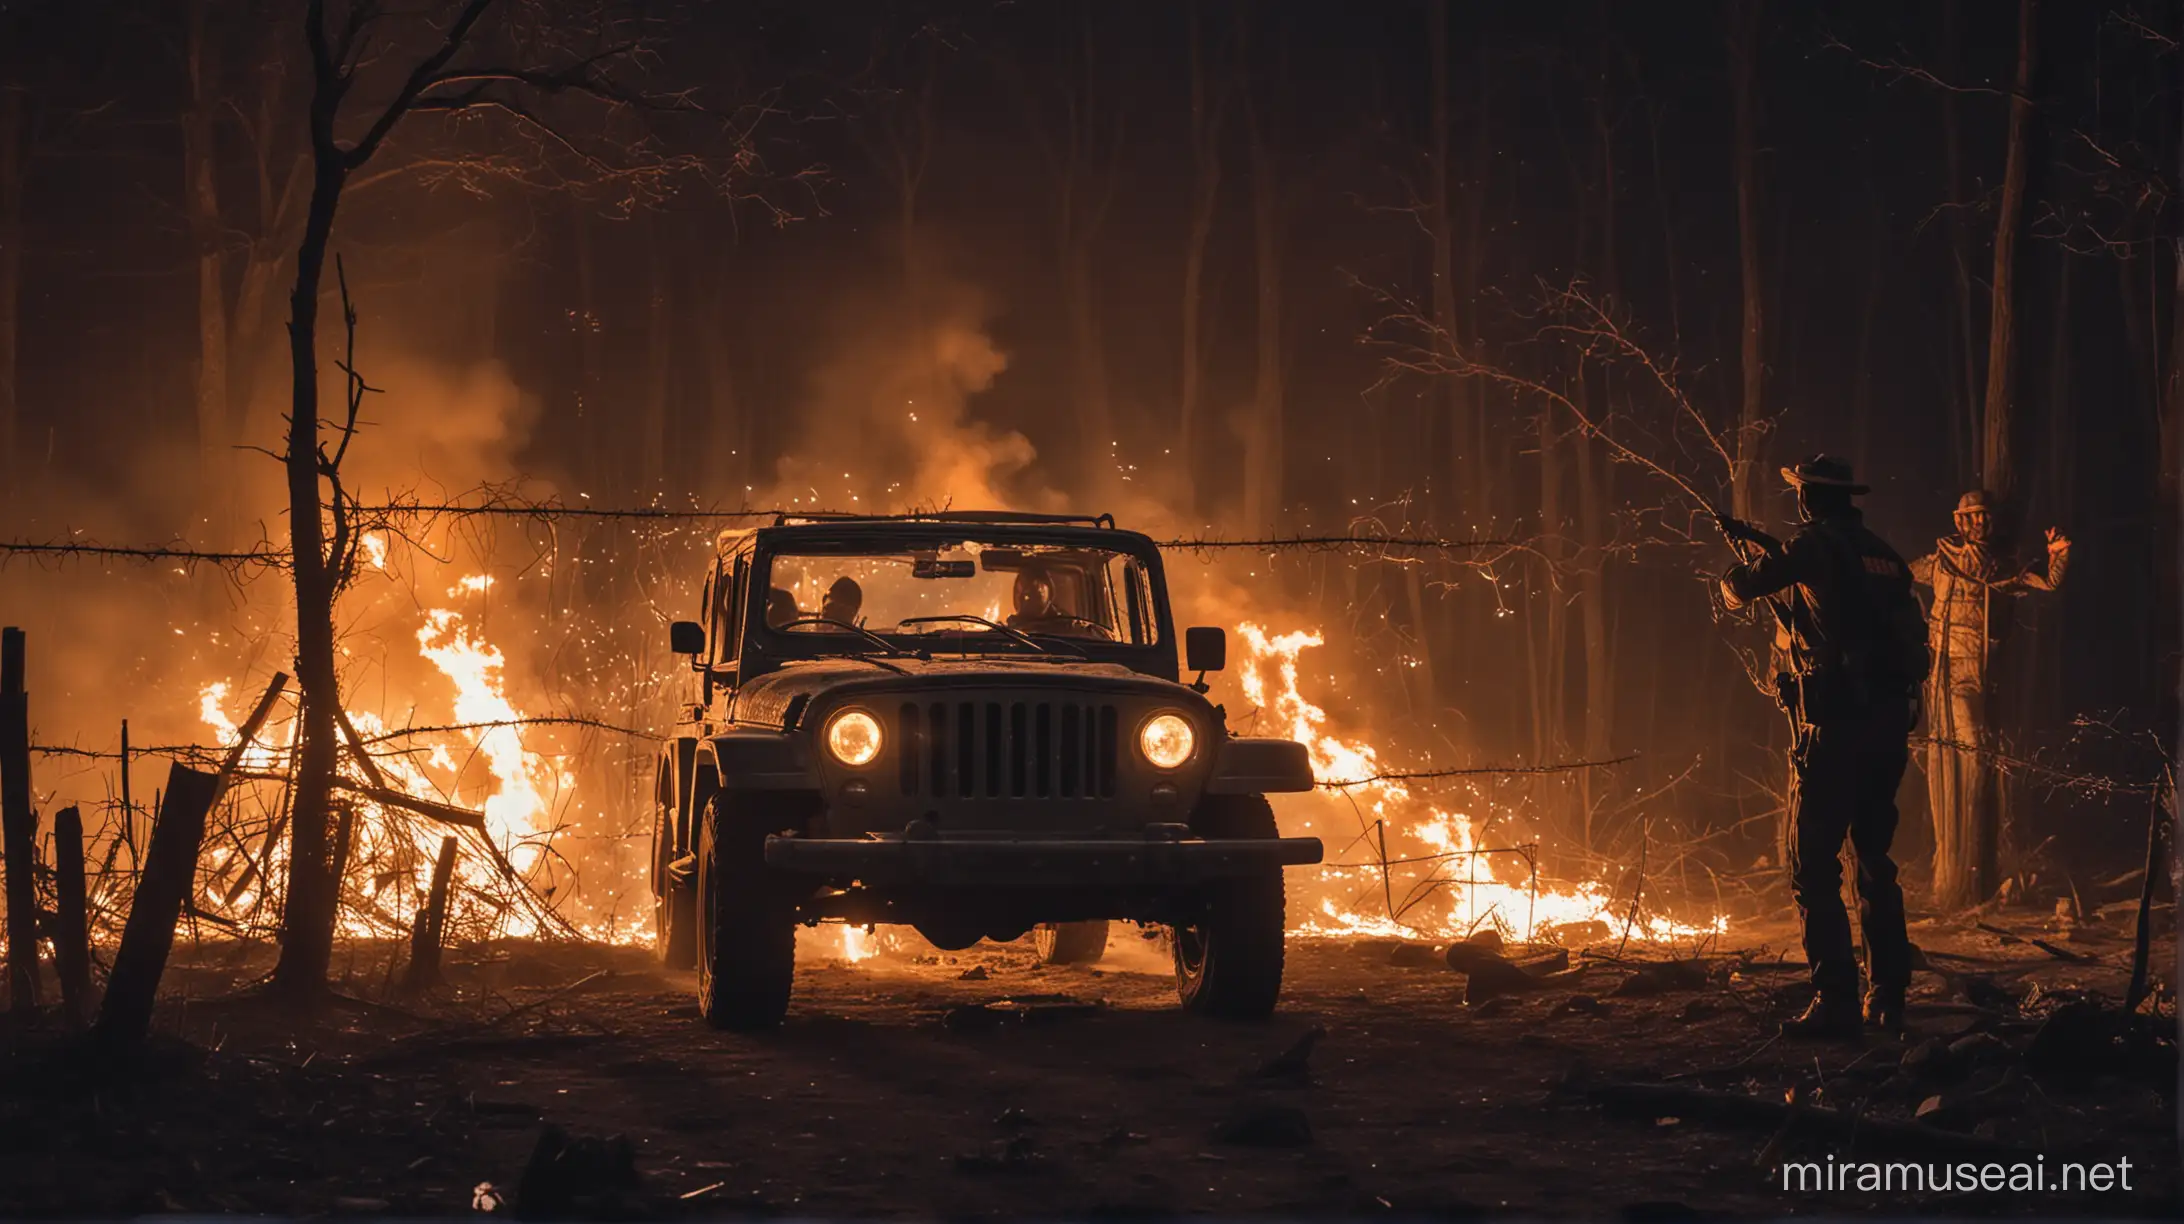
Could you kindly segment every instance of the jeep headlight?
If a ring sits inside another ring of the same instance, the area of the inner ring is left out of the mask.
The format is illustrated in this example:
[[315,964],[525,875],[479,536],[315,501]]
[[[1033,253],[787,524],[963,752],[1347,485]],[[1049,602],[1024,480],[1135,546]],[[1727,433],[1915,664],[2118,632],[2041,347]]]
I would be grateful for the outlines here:
[[841,763],[854,767],[866,766],[879,755],[883,740],[881,725],[871,714],[861,710],[849,710],[837,714],[827,725],[825,736],[828,751]]
[[1162,713],[1148,720],[1140,730],[1139,745],[1142,753],[1151,764],[1160,769],[1175,769],[1189,760],[1195,747],[1195,734],[1189,721],[1176,713]]

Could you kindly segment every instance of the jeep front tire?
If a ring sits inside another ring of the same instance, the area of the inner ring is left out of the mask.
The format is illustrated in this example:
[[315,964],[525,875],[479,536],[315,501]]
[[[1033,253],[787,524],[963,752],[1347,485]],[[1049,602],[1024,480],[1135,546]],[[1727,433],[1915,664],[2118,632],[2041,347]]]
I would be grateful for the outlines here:
[[697,835],[694,918],[698,1000],[702,1016],[716,1028],[750,1032],[778,1027],[786,1014],[792,988],[795,954],[795,899],[783,880],[764,864],[765,837],[786,827],[787,820],[769,818],[777,805],[766,796],[718,792],[713,795],[700,823]]
[[1034,944],[1041,964],[1052,965],[1096,964],[1103,958],[1109,935],[1109,922],[1106,918],[1074,922],[1041,924],[1034,930]]
[[[1173,955],[1179,995],[1185,1010],[1224,1019],[1257,1020],[1272,1014],[1279,995],[1284,966],[1285,897],[1282,868],[1272,865],[1244,876],[1214,881],[1202,893],[1196,916],[1173,929]],[[1270,805],[1262,796],[1206,796],[1191,821],[1194,833],[1209,840],[1274,838],[1279,835]]]

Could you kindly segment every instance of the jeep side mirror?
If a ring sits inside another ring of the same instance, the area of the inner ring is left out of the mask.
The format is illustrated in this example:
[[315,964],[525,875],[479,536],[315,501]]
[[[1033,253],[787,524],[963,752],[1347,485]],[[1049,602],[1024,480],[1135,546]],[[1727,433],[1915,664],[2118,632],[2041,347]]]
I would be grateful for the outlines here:
[[1223,627],[1189,627],[1185,632],[1185,656],[1187,669],[1199,672],[1217,672],[1225,669],[1226,653],[1226,636]]
[[672,623],[670,629],[671,649],[674,654],[695,656],[704,654],[706,644],[704,627],[697,622],[678,621]]

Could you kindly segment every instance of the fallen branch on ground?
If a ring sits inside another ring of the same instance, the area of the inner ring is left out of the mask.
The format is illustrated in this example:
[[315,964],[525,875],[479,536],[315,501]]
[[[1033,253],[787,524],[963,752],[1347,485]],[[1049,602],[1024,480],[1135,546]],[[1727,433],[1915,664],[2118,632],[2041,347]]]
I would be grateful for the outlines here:
[[1874,1149],[1907,1155],[1922,1153],[1969,1156],[2007,1162],[2030,1161],[2034,1154],[2013,1145],[1921,1124],[1883,1121],[1830,1108],[1785,1102],[1738,1093],[1664,1084],[1612,1083],[1588,1088],[1586,1097],[1608,1109],[1653,1118],[1666,1115],[1739,1128],[1776,1131],[1791,1122],[1846,1144],[1867,1141]]
[[1626,763],[1635,759],[1638,754],[1631,753],[1609,759],[1534,765],[1510,765],[1471,767],[1440,770],[1402,771],[1387,772],[1350,780],[1317,782],[1318,787],[1330,789],[1344,789],[1391,781],[1410,781],[1481,775],[1538,775],[1606,767]]

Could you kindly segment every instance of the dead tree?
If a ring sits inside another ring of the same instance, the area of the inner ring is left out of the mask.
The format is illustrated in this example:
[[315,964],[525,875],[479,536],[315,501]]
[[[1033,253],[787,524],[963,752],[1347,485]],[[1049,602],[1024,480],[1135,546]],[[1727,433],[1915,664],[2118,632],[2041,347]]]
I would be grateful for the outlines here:
[[[1947,194],[1947,235],[1952,273],[1955,358],[1952,375],[1958,399],[1948,420],[1952,454],[1958,466],[1959,484],[1973,465],[1966,464],[1967,437],[1976,433],[1976,417],[1980,396],[1971,231],[1966,218],[1970,205],[1966,199],[1963,146],[1957,89],[1938,90],[1942,111],[1943,152]],[[1943,0],[1942,68],[1946,80],[1957,80],[1961,45],[1960,10],[1957,0]]]
[[1176,466],[1181,475],[1178,496],[1186,516],[1197,509],[1193,490],[1197,479],[1196,440],[1199,431],[1206,359],[1204,284],[1209,245],[1219,204],[1223,164],[1220,137],[1230,90],[1222,67],[1209,64],[1199,7],[1194,0],[1187,13],[1191,81],[1189,128],[1193,167],[1192,189],[1181,301],[1181,382],[1176,437]]
[[1284,200],[1270,134],[1273,89],[1265,98],[1252,77],[1252,14],[1247,6],[1237,7],[1237,56],[1251,178],[1256,296],[1255,370],[1251,414],[1244,431],[1243,516],[1246,526],[1257,531],[1272,526],[1281,510],[1285,475],[1285,380],[1283,252]]
[[25,91],[6,81],[0,81],[0,485],[12,491],[17,473],[18,359],[19,312],[24,231],[22,200],[28,139]]
[[189,96],[181,114],[185,214],[197,265],[199,354],[195,394],[195,408],[201,472],[209,482],[225,452],[227,438],[230,340],[223,249],[226,241],[221,222],[217,136],[219,107],[217,45],[207,34],[212,0],[191,0],[187,13],[184,64]]
[[1761,0],[1738,0],[1731,8],[1731,63],[1733,79],[1734,147],[1733,155],[1738,223],[1742,320],[1740,334],[1741,391],[1731,503],[1736,517],[1757,522],[1762,484],[1764,389],[1764,298],[1760,260],[1757,149],[1757,85]]
[[1088,488],[1105,490],[1115,483],[1114,447],[1117,439],[1098,301],[1097,253],[1119,180],[1120,157],[1125,146],[1121,95],[1109,88],[1117,82],[1093,33],[1093,4],[1079,3],[1068,26],[1061,67],[1048,82],[1034,82],[1012,64],[1006,68],[1023,98],[1033,137],[1048,168],[1053,211],[1052,232],[1059,288],[1069,339],[1078,457]]
[[[300,746],[291,828],[290,874],[282,951],[273,979],[275,988],[300,999],[322,994],[331,957],[337,897],[328,868],[328,817],[339,744],[334,604],[356,560],[351,501],[341,486],[341,462],[355,436],[364,385],[353,364],[355,312],[347,310],[352,359],[342,364],[348,387],[346,414],[327,437],[321,418],[317,332],[319,303],[339,202],[401,126],[421,115],[480,117],[513,126],[498,133],[617,180],[639,195],[646,183],[689,166],[647,157],[619,171],[555,121],[570,107],[602,108],[609,114],[693,109],[686,100],[655,98],[623,85],[616,74],[648,51],[643,37],[618,40],[624,29],[605,9],[545,14],[492,0],[431,4],[422,15],[375,0],[308,0],[303,21],[311,68],[309,112],[310,191],[290,302],[291,411],[284,460],[297,617],[297,674],[301,689]],[[388,101],[369,109],[350,104],[364,77],[393,87]],[[548,98],[565,106],[560,112],[539,105]]]
[[1999,524],[2007,540],[2017,483],[2013,445],[2016,411],[2014,395],[2017,249],[2024,211],[2031,130],[2034,120],[2031,92],[2035,60],[2036,0],[2018,0],[2018,51],[2009,115],[2008,142],[1994,238],[1987,358],[1980,437],[1982,483],[2002,504]]

